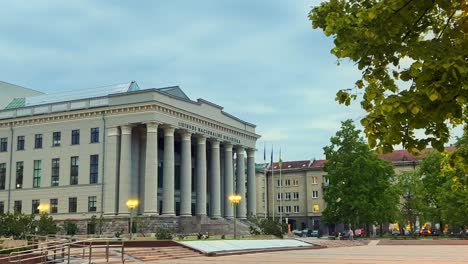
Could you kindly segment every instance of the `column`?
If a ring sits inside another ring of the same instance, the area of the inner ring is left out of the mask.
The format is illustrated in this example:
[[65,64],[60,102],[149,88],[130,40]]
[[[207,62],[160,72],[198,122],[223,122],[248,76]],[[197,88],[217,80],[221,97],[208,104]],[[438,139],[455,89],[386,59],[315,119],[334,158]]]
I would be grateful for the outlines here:
[[220,191],[221,193],[220,187],[221,189],[220,180],[221,182],[220,175],[220,141],[214,138],[211,142],[211,182],[210,199],[211,217],[216,218],[221,218],[221,202]]
[[145,124],[147,128],[146,133],[146,152],[145,165],[144,188],[144,201],[142,201],[142,205],[144,210],[144,215],[154,215],[158,214],[158,202],[157,198],[158,192],[158,182],[157,184],[158,176],[158,124],[154,122]]
[[255,149],[248,149],[247,152],[247,194],[248,198],[247,205],[247,215],[249,218],[255,216],[256,216],[257,212],[256,211],[256,187],[255,166]]
[[132,153],[131,145],[132,131],[132,127],[129,125],[122,125],[121,128],[121,136],[120,159],[119,187],[118,197],[119,196],[118,202],[119,214],[129,214],[129,210],[126,205],[126,202],[131,198],[131,181],[132,163],[131,165],[132,158],[131,151]]
[[191,150],[191,133],[187,132],[183,132],[181,136],[182,136],[181,152],[181,175],[180,198],[181,199],[180,206],[180,216],[191,216],[191,211],[192,189],[192,173]]
[[197,196],[196,205],[196,215],[206,215],[207,195],[207,179],[206,156],[206,137],[200,134],[197,139],[197,156],[196,169],[197,173],[196,178],[197,178],[196,191],[196,198]]
[[104,140],[106,140],[105,173],[103,180],[104,184],[104,196],[103,207],[105,215],[115,215],[118,210],[118,199],[117,195],[118,191],[118,184],[117,186],[118,178],[118,166],[119,162],[118,157],[119,152],[118,139],[120,133],[118,127],[111,127],[106,129],[107,135]]
[[244,149],[241,145],[236,148],[237,152],[237,167],[236,172],[237,176],[236,181],[236,187],[237,191],[242,197],[242,201],[238,204],[237,209],[237,217],[243,219],[247,218],[246,217],[246,190],[245,185],[246,181],[245,174],[245,163],[244,165],[245,159]]
[[174,191],[175,187],[174,180],[175,176],[174,153],[174,134],[175,128],[171,126],[165,126],[164,129],[164,145],[163,168],[163,196],[162,215],[169,216],[175,215],[174,196]]
[[232,144],[226,143],[224,146],[225,151],[224,160],[224,173],[225,171],[224,180],[225,184],[224,185],[224,189],[225,197],[223,197],[224,203],[225,218],[233,218],[233,209],[228,199],[229,195],[231,195],[234,193],[233,182],[234,182],[233,177],[233,161]]

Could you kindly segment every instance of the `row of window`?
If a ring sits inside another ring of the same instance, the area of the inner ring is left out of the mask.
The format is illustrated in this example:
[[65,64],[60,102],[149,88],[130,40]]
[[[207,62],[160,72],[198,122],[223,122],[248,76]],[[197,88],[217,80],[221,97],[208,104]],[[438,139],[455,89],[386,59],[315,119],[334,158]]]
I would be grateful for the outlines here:
[[[299,186],[299,180],[297,179],[291,179],[279,180],[278,178],[277,182],[276,187],[281,187],[286,186],[284,187],[295,186]],[[318,184],[318,177],[316,176],[312,176],[311,179],[311,184],[315,185]],[[284,186],[283,184],[284,182]]]
[[[277,200],[291,200],[291,194],[290,192],[286,192],[286,193],[277,193]],[[293,192],[292,195],[292,200],[299,200],[299,192]],[[312,198],[319,198],[319,196],[318,191],[312,191]],[[284,196],[282,195],[284,194]]]
[[[292,213],[290,212],[296,213],[300,213],[299,206],[300,205],[293,205],[295,206],[288,205],[286,206],[278,206],[277,208],[277,212],[280,213]],[[312,207],[312,211],[315,213],[317,213],[320,211],[320,207],[318,204],[314,204]],[[290,210],[293,209],[293,211]]]
[[[34,149],[43,149],[43,134],[34,134]],[[80,130],[78,129],[76,130],[72,130],[71,135],[71,145],[80,145]],[[62,137],[61,132],[52,132],[52,146],[57,147],[61,145],[61,139]],[[91,128],[90,143],[99,143],[99,128]],[[25,136],[17,136],[17,143],[16,150],[25,150]],[[8,138],[0,138],[0,152],[8,152]]]
[[[68,213],[77,213],[78,197],[69,197],[68,200]],[[97,196],[88,196],[88,212],[97,212]],[[49,213],[54,214],[58,213],[59,200],[56,198],[50,198],[50,204]],[[40,201],[41,200],[35,199],[32,202],[32,209],[31,214],[38,214],[40,213],[39,209]],[[22,213],[22,200],[14,201],[14,205],[13,209],[14,213]],[[5,206],[4,201],[0,201],[0,214],[5,214]]]
[[[90,161],[89,184],[98,184],[99,159],[99,155],[90,155]],[[70,185],[78,185],[79,165],[79,156],[75,156],[70,158]],[[60,158],[53,158],[51,164],[51,182],[50,186],[54,187],[59,186],[60,170]],[[33,188],[41,188],[42,168],[42,160],[34,160],[33,165]],[[24,162],[19,160],[16,164],[16,174],[15,189],[23,189],[24,166]],[[6,184],[6,163],[0,163],[0,190],[5,190]]]

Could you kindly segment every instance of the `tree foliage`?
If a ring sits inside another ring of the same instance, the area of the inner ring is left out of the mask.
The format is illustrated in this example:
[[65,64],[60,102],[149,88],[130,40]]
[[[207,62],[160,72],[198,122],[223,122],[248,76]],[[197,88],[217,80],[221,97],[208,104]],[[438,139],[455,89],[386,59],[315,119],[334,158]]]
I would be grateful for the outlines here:
[[[361,121],[371,147],[377,146],[378,150],[388,152],[392,150],[394,145],[401,144],[412,152],[423,149],[429,144],[440,151],[449,139],[451,126],[467,123],[466,109],[468,104],[468,3],[464,0],[329,0],[311,9],[309,16],[314,28],[321,28],[327,36],[333,36],[335,47],[330,51],[339,59],[348,59],[355,63],[362,74],[362,78],[355,82],[355,87],[365,90],[361,105],[368,113]],[[342,89],[337,94],[337,102],[349,105],[357,96],[347,89]],[[414,133],[421,129],[426,136],[421,138]]]
[[38,221],[36,222],[37,232],[38,235],[53,235],[57,233],[58,232],[58,228],[51,215],[45,214],[41,214],[41,215]]
[[34,230],[34,216],[30,215],[20,214],[14,214],[8,213],[0,215],[0,236],[4,236],[8,237],[11,236],[17,239],[25,239],[27,234],[31,234]]
[[416,171],[408,171],[397,175],[396,180],[396,185],[399,191],[400,199],[400,207],[399,205],[401,220],[405,225],[409,221],[412,231],[416,230],[416,225],[417,221],[424,221],[424,217],[423,213],[425,208],[426,208],[424,200],[425,195],[424,192],[424,187],[422,182],[420,173]]
[[398,198],[398,194],[392,186],[390,181],[394,174],[392,165],[389,162],[379,159],[375,153],[370,150],[368,146],[359,135],[360,131],[356,129],[352,121],[349,120],[342,122],[342,127],[331,140],[331,145],[323,148],[327,159],[324,169],[328,174],[329,185],[324,195],[324,199],[327,205],[323,213],[326,222],[332,223],[335,222],[355,225],[362,224],[368,225],[388,221],[393,221],[396,217]]

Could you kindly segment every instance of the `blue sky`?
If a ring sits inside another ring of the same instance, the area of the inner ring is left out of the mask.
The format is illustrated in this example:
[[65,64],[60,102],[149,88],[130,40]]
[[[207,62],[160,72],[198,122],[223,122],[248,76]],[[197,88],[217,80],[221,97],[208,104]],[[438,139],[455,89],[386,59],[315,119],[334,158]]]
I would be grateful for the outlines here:
[[141,88],[160,87],[179,85],[191,99],[203,98],[225,107],[225,111],[257,125],[257,133],[263,136],[258,143],[257,161],[263,161],[263,147],[266,143],[268,160],[273,144],[276,158],[281,147],[283,160],[324,159],[323,149],[340,126],[340,122],[348,118],[357,120],[364,115],[357,102],[351,107],[340,106],[333,100],[338,89],[351,88],[359,73],[352,64],[346,62],[337,67],[336,60],[329,52],[332,46],[332,39],[325,37],[321,31],[313,30],[307,16],[311,6],[317,5],[320,1],[302,0],[174,1],[51,1],[1,1],[3,7],[0,11],[0,31],[2,35],[0,43],[0,80],[49,93],[56,91],[103,86],[136,80]]

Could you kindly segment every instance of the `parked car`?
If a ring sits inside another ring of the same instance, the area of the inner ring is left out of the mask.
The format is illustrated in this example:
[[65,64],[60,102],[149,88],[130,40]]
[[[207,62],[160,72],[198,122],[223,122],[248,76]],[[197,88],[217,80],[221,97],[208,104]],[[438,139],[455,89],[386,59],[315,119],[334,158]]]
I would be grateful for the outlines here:
[[319,235],[319,231],[317,230],[312,230],[311,235],[313,237],[318,237]]
[[302,231],[298,230],[294,229],[296,230],[292,230],[291,233],[295,234],[293,235],[301,236],[302,235]]
[[400,231],[398,230],[392,230],[392,235],[395,236],[399,236],[400,235]]
[[311,230],[307,229],[303,229],[305,230],[302,230],[302,232],[301,236],[304,237],[310,237]]
[[355,236],[356,237],[364,237],[366,235],[366,231],[362,228],[357,228],[357,230],[356,228],[354,232]]

